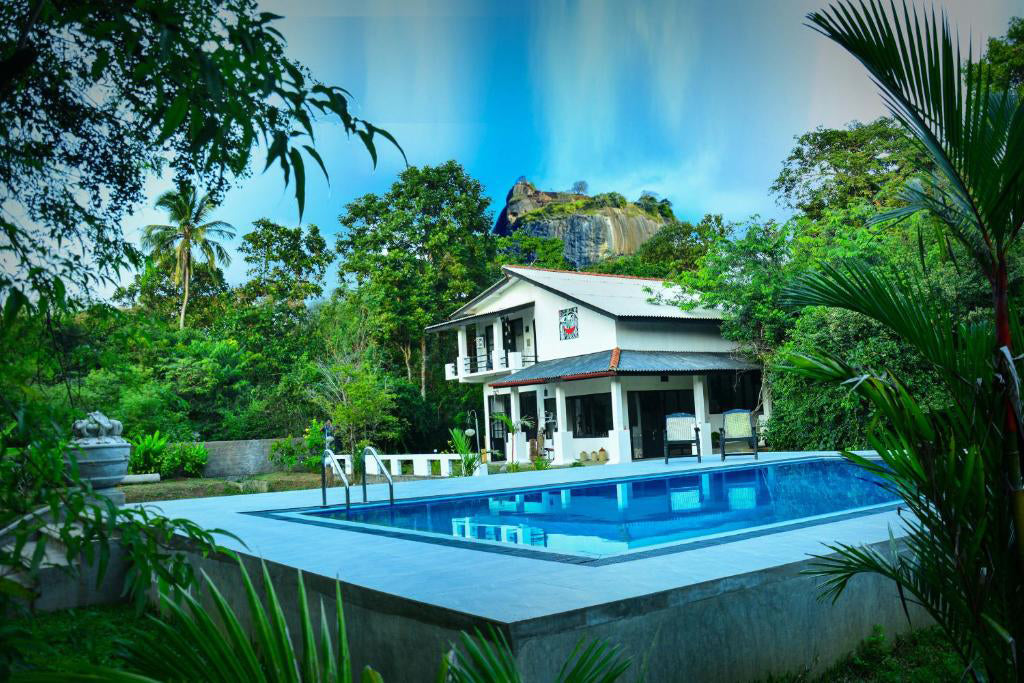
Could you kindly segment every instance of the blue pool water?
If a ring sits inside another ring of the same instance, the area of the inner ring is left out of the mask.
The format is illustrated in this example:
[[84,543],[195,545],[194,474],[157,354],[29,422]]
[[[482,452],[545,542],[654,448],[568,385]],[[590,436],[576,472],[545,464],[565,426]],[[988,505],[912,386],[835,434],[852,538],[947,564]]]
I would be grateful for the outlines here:
[[296,516],[312,519],[384,527],[511,546],[537,548],[575,556],[603,558],[678,542],[786,523],[822,523],[839,514],[892,503],[896,499],[880,487],[874,476],[848,463],[833,458],[739,467],[692,473],[573,484],[397,502],[393,507],[386,504],[307,510]]

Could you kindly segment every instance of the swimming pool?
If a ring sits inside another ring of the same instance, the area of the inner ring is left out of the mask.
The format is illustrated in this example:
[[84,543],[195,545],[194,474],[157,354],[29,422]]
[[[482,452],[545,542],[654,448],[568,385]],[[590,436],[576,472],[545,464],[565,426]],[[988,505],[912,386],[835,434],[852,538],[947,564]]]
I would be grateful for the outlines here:
[[583,564],[616,562],[697,547],[894,508],[897,500],[880,486],[875,476],[840,459],[817,458],[799,461],[726,467],[704,470],[438,497],[361,505],[267,511],[252,514],[370,533]]

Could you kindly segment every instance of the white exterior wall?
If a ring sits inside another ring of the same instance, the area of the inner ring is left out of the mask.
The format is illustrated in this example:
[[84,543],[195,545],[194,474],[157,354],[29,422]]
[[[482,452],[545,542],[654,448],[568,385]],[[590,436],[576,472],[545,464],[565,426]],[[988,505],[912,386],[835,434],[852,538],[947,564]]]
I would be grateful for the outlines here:
[[618,346],[623,349],[654,351],[729,352],[738,348],[736,343],[722,338],[717,324],[685,321],[626,321],[620,320],[617,324],[617,332]]
[[[541,288],[534,288],[534,321],[537,331],[538,360],[547,360],[574,356],[608,350],[618,345],[615,319]],[[560,340],[559,319],[560,311],[574,306],[577,310],[579,333],[577,339]]]

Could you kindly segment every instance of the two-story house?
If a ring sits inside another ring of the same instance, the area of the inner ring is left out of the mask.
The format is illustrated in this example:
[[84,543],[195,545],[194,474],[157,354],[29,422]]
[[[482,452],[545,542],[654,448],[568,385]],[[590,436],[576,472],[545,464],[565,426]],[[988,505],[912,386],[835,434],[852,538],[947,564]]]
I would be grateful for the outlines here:
[[[447,379],[483,385],[484,442],[492,460],[527,460],[531,441],[540,433],[556,464],[568,464],[584,453],[605,452],[609,463],[663,456],[665,415],[677,412],[693,413],[701,426],[702,452],[710,453],[712,432],[721,427],[721,413],[729,409],[771,410],[760,401],[761,375],[759,368],[735,355],[735,345],[720,335],[721,315],[708,309],[685,310],[669,302],[676,294],[660,280],[506,265],[503,278],[454,313],[448,320],[427,327],[428,332],[457,331],[459,357],[445,366]],[[517,421],[527,417],[533,426],[512,435],[495,416],[500,412]]]

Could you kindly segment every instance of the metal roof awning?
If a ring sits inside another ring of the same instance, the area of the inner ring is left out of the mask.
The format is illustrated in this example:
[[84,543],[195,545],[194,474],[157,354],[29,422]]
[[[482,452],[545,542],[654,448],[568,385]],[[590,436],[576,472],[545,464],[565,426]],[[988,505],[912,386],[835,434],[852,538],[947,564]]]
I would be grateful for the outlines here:
[[533,301],[523,304],[507,308],[474,315],[466,316],[430,325],[425,328],[425,331],[430,333],[439,332],[475,322],[484,319],[499,317],[530,308],[534,306]]
[[540,362],[489,384],[495,388],[545,383],[552,381],[567,381],[597,377],[656,374],[661,375],[700,374],[757,370],[759,366],[726,353],[702,352],[671,352],[623,350],[615,349],[577,356]]

